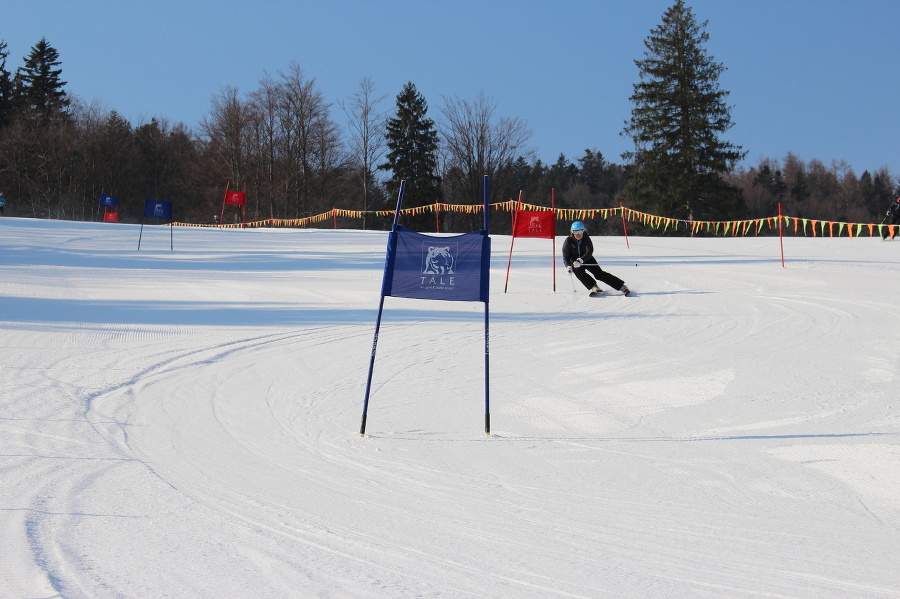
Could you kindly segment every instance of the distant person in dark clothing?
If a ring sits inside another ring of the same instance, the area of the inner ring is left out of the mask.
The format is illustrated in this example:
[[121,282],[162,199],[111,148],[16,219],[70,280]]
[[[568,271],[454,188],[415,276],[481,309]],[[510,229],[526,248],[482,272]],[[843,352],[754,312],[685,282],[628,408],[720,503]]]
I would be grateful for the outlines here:
[[628,296],[630,291],[623,281],[614,275],[602,270],[593,254],[593,244],[583,225],[580,221],[574,221],[571,227],[571,233],[563,243],[562,252],[564,262],[568,272],[575,275],[589,291],[592,296],[603,292],[596,282],[601,281]]
[[[900,198],[897,198],[889,207],[886,213],[884,223],[888,225],[900,225]],[[882,227],[882,238],[885,240],[889,233],[893,240],[898,229],[890,227]]]
[[4,212],[6,201],[5,197],[3,193],[4,192],[0,192],[0,214],[1,216]]

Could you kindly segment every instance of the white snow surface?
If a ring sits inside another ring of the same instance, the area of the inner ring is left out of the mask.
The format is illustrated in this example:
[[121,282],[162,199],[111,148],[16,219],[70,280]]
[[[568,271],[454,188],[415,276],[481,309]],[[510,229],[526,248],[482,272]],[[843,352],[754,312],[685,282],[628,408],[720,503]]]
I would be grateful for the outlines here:
[[631,298],[610,290],[592,300],[559,266],[553,291],[553,241],[516,238],[506,293],[510,237],[492,236],[489,354],[491,434],[485,435],[485,304],[385,298],[364,437],[359,432],[381,288],[387,233],[355,230],[192,229],[125,225],[2,218],[0,230],[0,598],[702,598],[706,597],[897,598],[900,590],[900,244],[869,238],[784,238],[784,267],[778,237],[595,237],[600,263],[635,291]]

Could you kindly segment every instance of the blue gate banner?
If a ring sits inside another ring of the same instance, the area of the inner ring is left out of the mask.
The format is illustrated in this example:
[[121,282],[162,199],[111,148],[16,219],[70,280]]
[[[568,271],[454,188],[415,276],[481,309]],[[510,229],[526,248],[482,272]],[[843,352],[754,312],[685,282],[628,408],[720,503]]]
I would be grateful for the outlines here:
[[490,238],[485,230],[454,236],[437,236],[421,234],[396,224],[389,237],[382,291],[383,296],[455,301],[478,301],[487,302],[489,297],[490,250]]
[[99,200],[99,205],[106,207],[117,207],[117,196],[110,195],[106,194],[101,194]]
[[167,201],[145,200],[144,218],[155,218],[165,220],[172,220],[172,200]]

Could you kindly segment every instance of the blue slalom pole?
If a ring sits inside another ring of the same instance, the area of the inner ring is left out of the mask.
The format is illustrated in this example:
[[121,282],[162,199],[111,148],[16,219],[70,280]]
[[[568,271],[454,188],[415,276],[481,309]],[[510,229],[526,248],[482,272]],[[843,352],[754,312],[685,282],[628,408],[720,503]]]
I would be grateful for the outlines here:
[[[360,430],[360,437],[365,435],[367,415],[371,386],[378,339],[383,311],[384,301],[384,282],[380,298],[370,358]],[[390,249],[390,244],[394,242],[396,226],[399,224],[399,219],[406,182],[404,179],[400,185],[394,219],[388,242],[388,255],[394,254]],[[386,263],[384,276],[388,277],[388,266]]]
[[359,435],[364,437],[366,427],[367,413],[374,365],[378,338],[383,310],[384,300],[385,296],[382,294],[380,299],[371,353],[367,380],[365,394],[363,410]]
[[[489,299],[486,295],[485,300],[485,317],[484,336],[485,354],[485,434],[490,436],[490,404],[489,381],[489,368],[490,364],[489,357]],[[483,219],[485,234],[489,234],[488,202],[489,196],[489,184],[488,175],[483,176],[483,194],[484,212]]]

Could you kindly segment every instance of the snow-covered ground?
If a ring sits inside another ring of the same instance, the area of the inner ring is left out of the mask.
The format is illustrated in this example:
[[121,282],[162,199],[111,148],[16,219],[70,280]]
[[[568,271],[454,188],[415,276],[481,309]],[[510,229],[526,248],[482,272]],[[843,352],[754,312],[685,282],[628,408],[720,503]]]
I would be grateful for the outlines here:
[[868,238],[786,238],[784,268],[777,238],[635,238],[595,237],[602,264],[636,291],[628,299],[613,291],[591,300],[559,269],[554,293],[549,240],[516,239],[508,292],[503,293],[510,237],[494,236],[490,317],[491,435],[484,435],[484,304],[385,298],[365,437],[358,434],[378,306],[387,233],[370,231],[174,229],[172,252],[168,227],[145,227],[138,252],[138,226],[3,218],[0,225],[0,594],[4,598],[585,598],[712,597],[897,598],[900,590],[900,244]]

